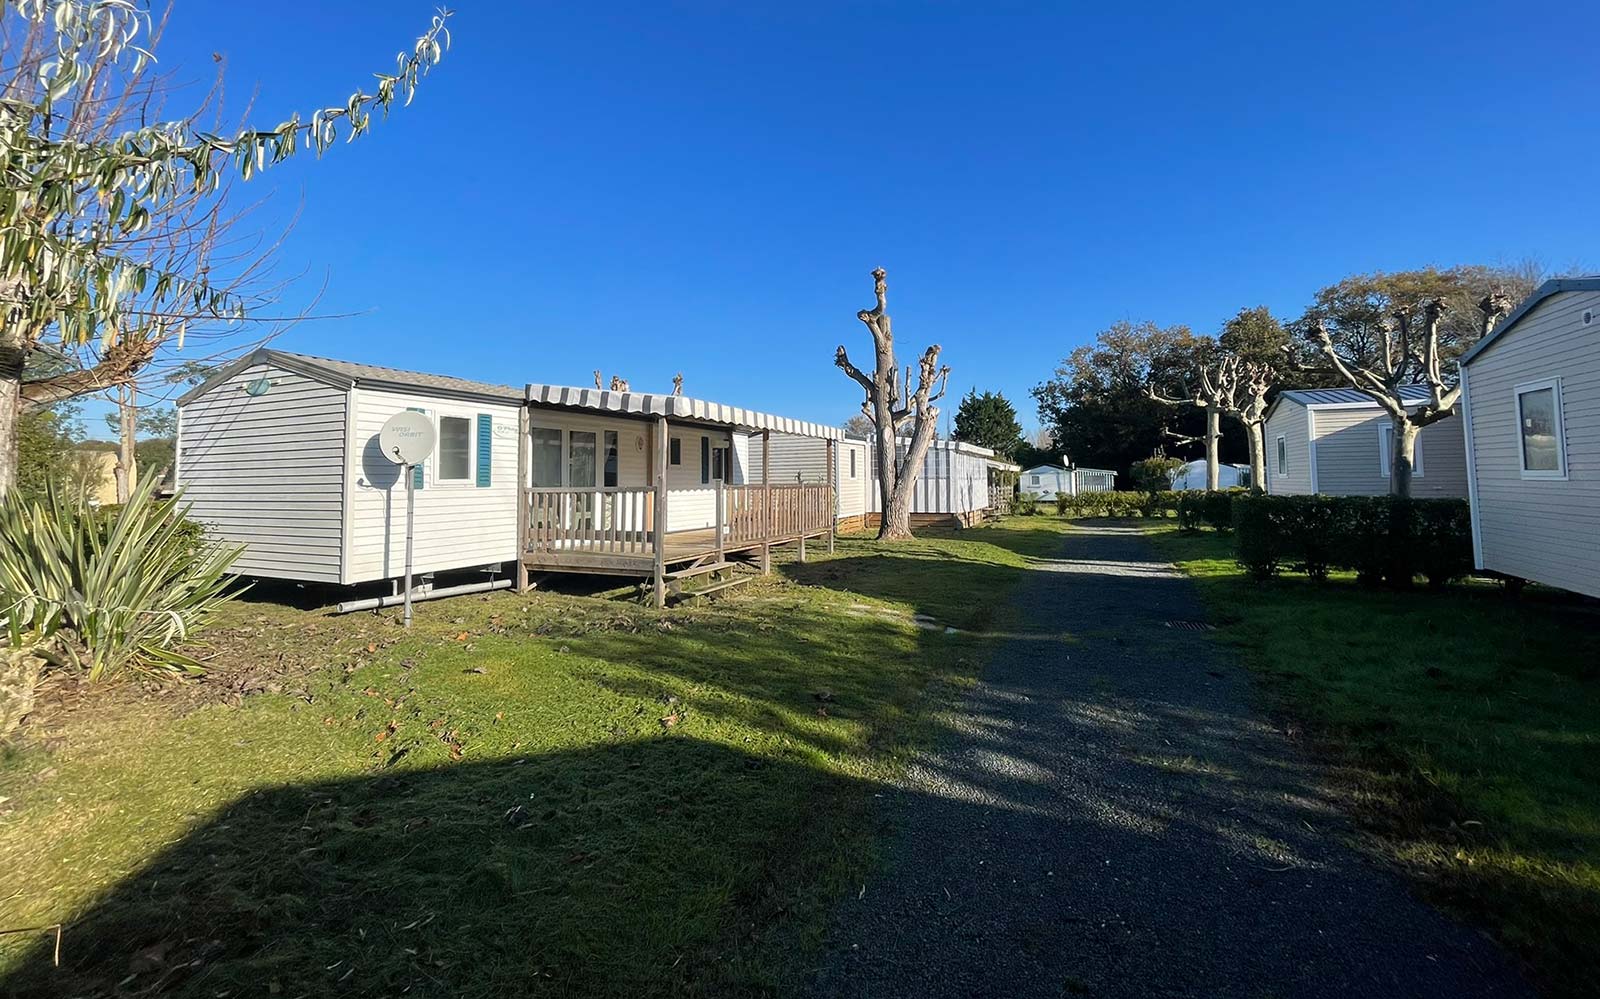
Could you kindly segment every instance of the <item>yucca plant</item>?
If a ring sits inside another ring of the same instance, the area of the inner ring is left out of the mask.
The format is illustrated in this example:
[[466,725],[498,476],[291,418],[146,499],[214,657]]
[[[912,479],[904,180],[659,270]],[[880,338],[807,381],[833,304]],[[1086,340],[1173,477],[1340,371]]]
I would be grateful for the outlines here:
[[124,506],[112,513],[100,513],[79,504],[69,490],[50,485],[38,499],[25,499],[14,494],[0,504],[0,610],[11,650],[30,648],[48,662],[82,671],[91,682],[129,669],[151,673],[202,672],[200,665],[177,648],[200,629],[211,611],[230,598],[231,568],[243,549],[217,545],[197,536],[184,507],[155,498],[153,476],[140,484]]

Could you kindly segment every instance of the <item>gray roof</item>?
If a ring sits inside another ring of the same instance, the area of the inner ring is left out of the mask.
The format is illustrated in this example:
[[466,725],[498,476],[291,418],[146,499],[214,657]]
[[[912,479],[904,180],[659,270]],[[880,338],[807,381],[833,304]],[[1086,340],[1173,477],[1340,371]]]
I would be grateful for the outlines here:
[[523,391],[512,387],[435,374],[423,373],[264,348],[260,348],[226,367],[205,382],[181,396],[177,402],[184,404],[246,367],[259,362],[269,363],[329,383],[342,386],[351,384],[448,395],[495,399],[520,404],[523,400]]
[[[1331,388],[1327,389],[1291,389],[1282,391],[1279,397],[1307,406],[1343,406],[1370,405],[1375,407],[1379,404],[1365,393],[1353,388]],[[1431,390],[1426,385],[1408,385],[1401,388],[1401,398],[1408,403],[1426,403],[1431,397]]]
[[1462,357],[1459,363],[1464,366],[1472,361],[1506,333],[1543,300],[1561,292],[1578,291],[1600,291],[1600,276],[1586,276],[1584,277],[1552,279],[1543,283],[1525,300],[1519,305],[1486,337],[1482,339]]

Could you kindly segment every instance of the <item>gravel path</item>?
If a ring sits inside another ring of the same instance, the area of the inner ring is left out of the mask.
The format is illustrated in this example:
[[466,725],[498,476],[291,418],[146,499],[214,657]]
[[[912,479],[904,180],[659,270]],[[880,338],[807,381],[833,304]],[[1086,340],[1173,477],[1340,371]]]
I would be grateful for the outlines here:
[[1009,639],[952,717],[942,746],[913,765],[904,786],[882,796],[891,844],[888,866],[838,911],[813,989],[818,996],[1165,997],[1476,997],[1532,994],[1493,944],[1414,899],[1402,883],[1339,842],[1346,825],[1316,771],[1281,732],[1250,710],[1248,677],[1200,635],[1165,625],[1203,617],[1193,587],[1132,530],[1096,526],[1067,536],[1060,559],[1046,561],[1018,598],[1040,636]]

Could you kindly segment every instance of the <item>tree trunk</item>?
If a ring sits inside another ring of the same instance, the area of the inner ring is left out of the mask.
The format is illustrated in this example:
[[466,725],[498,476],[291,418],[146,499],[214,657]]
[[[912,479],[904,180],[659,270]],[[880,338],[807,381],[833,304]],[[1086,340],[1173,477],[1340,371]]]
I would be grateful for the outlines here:
[[137,484],[136,440],[137,428],[137,386],[130,383],[118,388],[117,396],[120,424],[119,458],[115,471],[118,504],[126,504]]
[[1206,490],[1213,493],[1219,489],[1219,457],[1218,452],[1220,432],[1220,412],[1217,406],[1211,404],[1205,408],[1206,424],[1205,436],[1206,458]]
[[15,486],[19,459],[18,440],[22,377],[26,354],[23,348],[7,336],[0,339],[0,498],[4,497]]
[[1251,472],[1251,489],[1257,491],[1266,491],[1266,474],[1264,421],[1246,421],[1245,426],[1247,434]]
[[1391,495],[1399,497],[1410,497],[1412,484],[1417,436],[1419,428],[1407,418],[1392,418]]
[[935,434],[936,423],[920,419],[917,424],[897,481],[880,524],[879,538],[887,540],[908,539],[914,537],[908,521],[914,504],[914,491],[916,482]]

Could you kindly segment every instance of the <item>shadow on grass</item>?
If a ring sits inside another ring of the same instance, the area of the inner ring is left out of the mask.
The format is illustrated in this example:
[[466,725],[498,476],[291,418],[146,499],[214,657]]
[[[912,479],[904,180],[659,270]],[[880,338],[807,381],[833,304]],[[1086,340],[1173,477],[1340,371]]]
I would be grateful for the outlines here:
[[864,795],[844,778],[694,740],[667,736],[578,751],[319,784],[264,789],[235,802],[116,888],[65,931],[63,968],[53,969],[48,948],[40,946],[0,987],[5,995],[194,994],[371,995],[518,995],[546,989],[559,994],[626,995],[734,981],[759,986],[795,917],[815,916],[819,885],[838,891],[861,864],[860,851],[834,851],[832,843],[855,834]]

